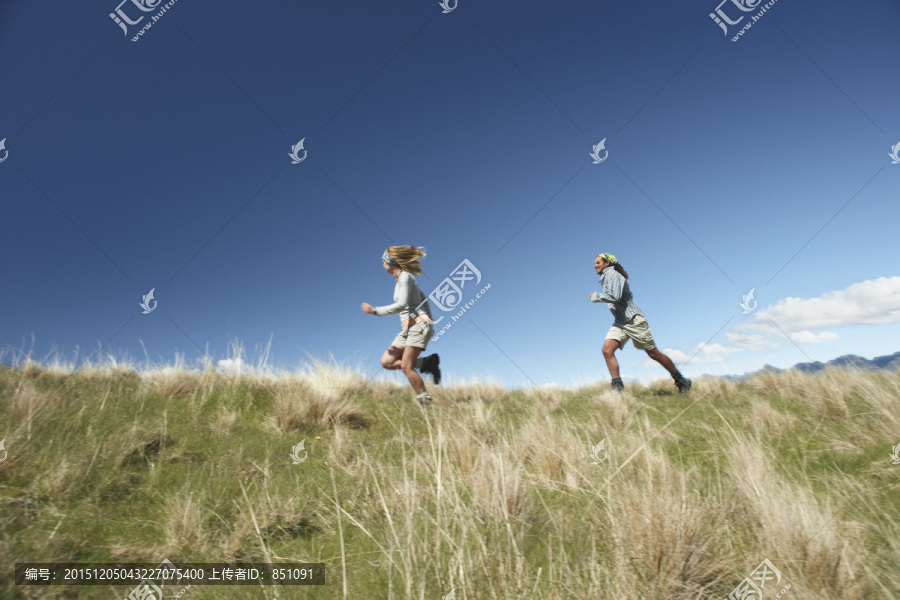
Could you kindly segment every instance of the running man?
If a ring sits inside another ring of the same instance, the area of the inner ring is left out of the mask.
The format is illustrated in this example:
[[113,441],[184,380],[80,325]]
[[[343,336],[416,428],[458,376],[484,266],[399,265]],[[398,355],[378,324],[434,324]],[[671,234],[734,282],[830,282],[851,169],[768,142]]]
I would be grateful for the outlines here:
[[362,312],[382,316],[400,313],[402,329],[380,359],[382,367],[389,370],[402,369],[416,393],[416,398],[420,405],[427,406],[433,401],[416,369],[431,374],[435,383],[439,385],[441,377],[438,354],[420,357],[433,334],[433,321],[429,304],[425,295],[418,287],[414,276],[423,273],[418,258],[426,256],[423,248],[411,246],[389,246],[382,255],[384,270],[395,278],[394,304],[377,307],[362,302]]
[[635,304],[627,280],[628,274],[612,254],[599,254],[595,260],[595,272],[601,276],[602,291],[589,294],[591,302],[607,302],[614,317],[614,323],[607,334],[601,350],[612,378],[611,387],[615,390],[625,390],[619,371],[619,365],[614,353],[631,339],[635,348],[646,351],[648,356],[664,367],[672,376],[681,396],[687,395],[693,383],[679,372],[669,357],[657,348],[644,315]]

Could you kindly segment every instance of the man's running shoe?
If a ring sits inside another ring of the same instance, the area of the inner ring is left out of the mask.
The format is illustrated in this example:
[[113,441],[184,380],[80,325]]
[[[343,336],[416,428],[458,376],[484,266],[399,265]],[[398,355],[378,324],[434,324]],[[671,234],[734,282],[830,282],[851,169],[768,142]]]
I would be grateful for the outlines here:
[[611,381],[611,388],[613,391],[624,392],[624,384],[620,378],[616,378]]
[[431,405],[433,401],[429,393],[427,391],[416,396],[416,399],[420,406],[427,407]]
[[691,380],[686,378],[675,379],[675,384],[679,391],[679,396],[687,396],[692,385]]

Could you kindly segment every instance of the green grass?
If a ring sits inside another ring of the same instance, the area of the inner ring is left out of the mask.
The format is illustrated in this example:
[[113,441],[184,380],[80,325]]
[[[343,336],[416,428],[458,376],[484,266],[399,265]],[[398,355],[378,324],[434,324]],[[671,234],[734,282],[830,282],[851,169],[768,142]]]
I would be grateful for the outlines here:
[[[437,402],[425,411],[418,408],[408,387],[366,381],[355,372],[320,364],[292,377],[225,377],[214,371],[137,374],[128,367],[84,369],[75,374],[28,363],[16,369],[0,367],[0,439],[6,438],[7,459],[0,464],[0,553],[3,557],[2,598],[125,598],[132,586],[16,587],[11,579],[14,562],[321,562],[327,565],[327,585],[314,587],[194,586],[184,598],[440,598],[454,589],[456,599],[654,599],[723,598],[766,557],[781,570],[788,600],[900,597],[900,497],[897,493],[900,465],[891,465],[890,448],[900,441],[900,374],[827,371],[814,376],[797,373],[762,375],[741,385],[715,379],[696,381],[690,397],[678,397],[670,381],[631,387],[624,396],[609,392],[607,384],[574,390],[506,390],[486,383],[431,389]],[[610,456],[598,465],[591,462],[590,447],[607,438]],[[292,465],[290,449],[304,438],[308,459]]]

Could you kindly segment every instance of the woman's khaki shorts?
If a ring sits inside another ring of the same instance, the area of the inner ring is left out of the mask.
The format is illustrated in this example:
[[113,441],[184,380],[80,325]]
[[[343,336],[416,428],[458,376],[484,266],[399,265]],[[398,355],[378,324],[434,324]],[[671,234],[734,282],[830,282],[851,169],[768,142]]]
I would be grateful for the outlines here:
[[410,328],[401,330],[390,346],[403,348],[407,346],[418,347],[424,350],[433,334],[433,325],[427,322],[413,324]]
[[635,315],[622,326],[613,324],[605,338],[617,340],[623,349],[629,339],[632,339],[635,348],[639,350],[653,350],[656,346],[651,331],[645,318],[641,315]]

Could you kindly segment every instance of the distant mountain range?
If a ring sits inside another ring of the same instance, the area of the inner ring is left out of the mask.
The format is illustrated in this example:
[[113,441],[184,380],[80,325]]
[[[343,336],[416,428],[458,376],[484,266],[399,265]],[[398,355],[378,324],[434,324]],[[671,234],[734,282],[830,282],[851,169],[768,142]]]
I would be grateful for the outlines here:
[[867,359],[857,355],[844,355],[824,363],[819,361],[796,364],[788,369],[782,369],[766,364],[762,369],[741,375],[728,375],[723,378],[735,381],[743,381],[763,372],[772,372],[777,373],[792,369],[808,373],[813,373],[828,367],[833,367],[871,371],[882,369],[889,370],[895,370],[900,369],[900,351],[893,354]]

